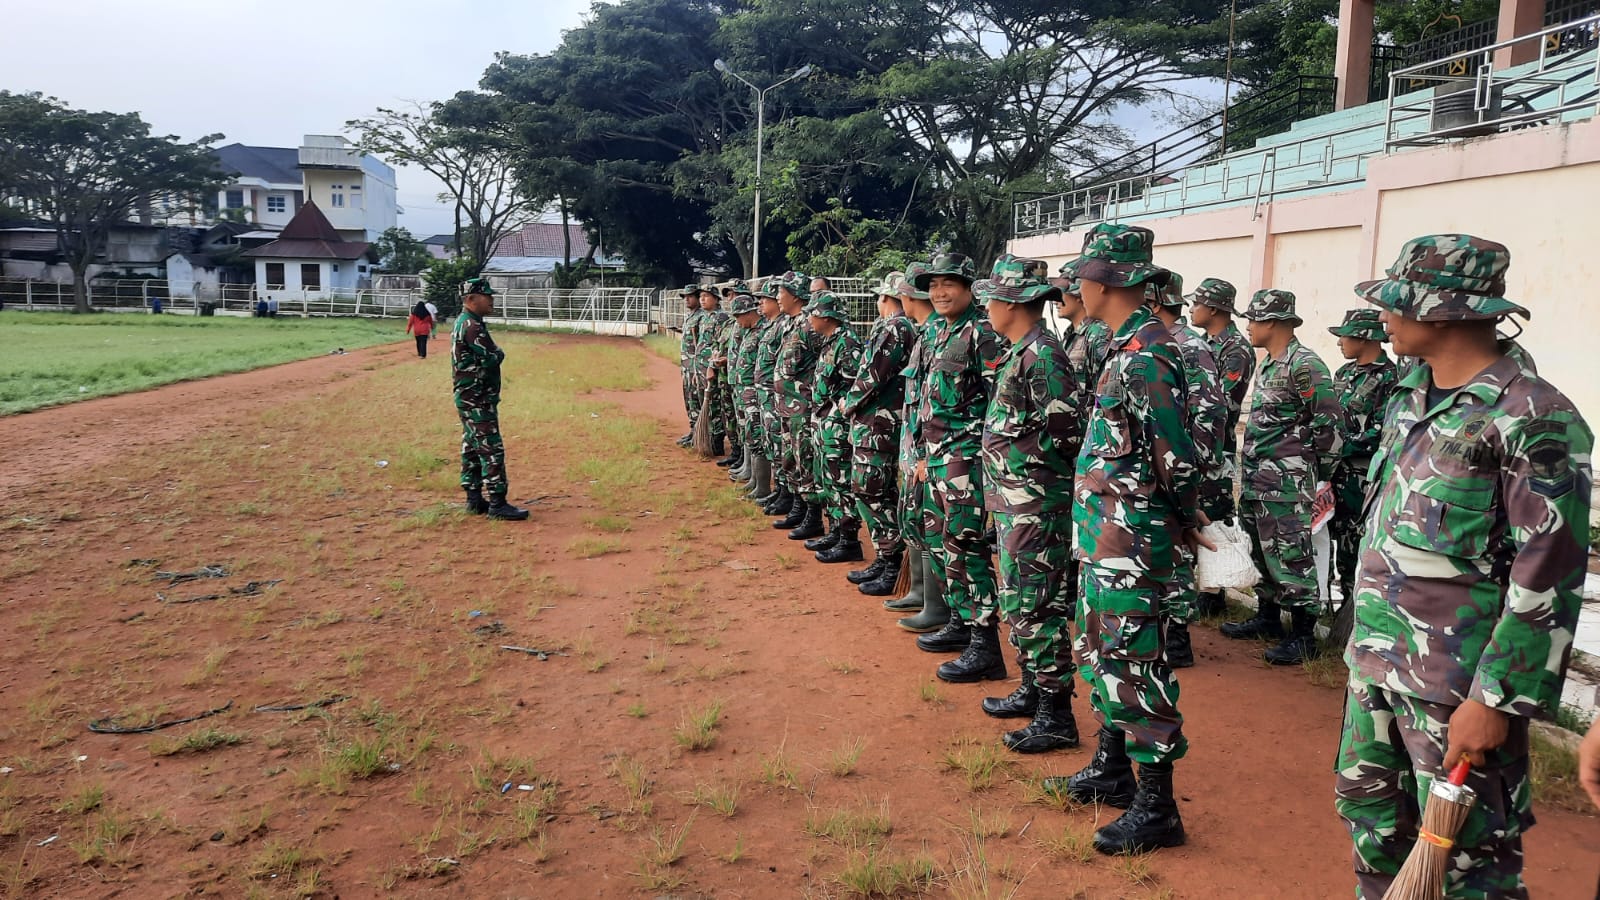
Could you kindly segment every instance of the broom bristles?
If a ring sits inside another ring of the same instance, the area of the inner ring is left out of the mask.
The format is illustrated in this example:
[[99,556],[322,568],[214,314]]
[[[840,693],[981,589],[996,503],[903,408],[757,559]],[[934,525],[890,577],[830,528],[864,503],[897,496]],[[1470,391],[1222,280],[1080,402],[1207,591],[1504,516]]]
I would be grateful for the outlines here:
[[693,433],[692,446],[695,451],[703,457],[709,457],[713,455],[711,429],[711,388],[708,384],[702,403]]
[[1469,792],[1467,802],[1455,802],[1430,791],[1423,815],[1419,836],[1396,878],[1384,895],[1384,900],[1443,900],[1444,885],[1455,838],[1465,823],[1472,806]]
[[908,564],[902,564],[893,587],[892,591],[896,599],[902,599],[911,591],[911,566]]

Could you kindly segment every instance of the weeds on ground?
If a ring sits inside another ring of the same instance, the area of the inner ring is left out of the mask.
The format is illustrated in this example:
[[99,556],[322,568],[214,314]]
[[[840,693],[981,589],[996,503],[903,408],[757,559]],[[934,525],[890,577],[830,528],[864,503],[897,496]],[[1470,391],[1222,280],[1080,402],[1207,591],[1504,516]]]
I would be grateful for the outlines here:
[[942,763],[945,768],[959,773],[963,778],[969,791],[977,792],[989,789],[1009,771],[1014,762],[1007,758],[998,744],[965,738],[959,740],[953,748],[945,753]]
[[944,701],[941,691],[936,681],[930,680],[922,683],[919,687],[919,697],[923,702],[935,705],[942,705]]
[[1303,666],[1308,681],[1315,686],[1343,690],[1348,683],[1348,670],[1340,653],[1328,648],[1318,656],[1305,662]]
[[886,801],[875,807],[862,806],[851,809],[836,809],[825,812],[815,807],[809,808],[803,828],[812,837],[822,838],[845,847],[856,848],[880,846],[893,830]]
[[723,782],[712,784],[697,784],[690,798],[693,803],[707,807],[725,818],[730,818],[735,814],[741,789],[738,782]]
[[628,802],[627,811],[648,816],[654,809],[648,798],[653,789],[653,783],[642,763],[625,756],[617,759],[612,766],[613,773],[624,790]]
[[643,699],[629,705],[626,710],[627,715],[636,718],[645,718],[648,714],[647,708]]
[[792,790],[799,790],[800,786],[795,765],[789,756],[785,744],[780,744],[778,748],[762,757],[761,761],[762,781],[770,786]]
[[1096,857],[1092,833],[1066,824],[1058,835],[1036,838],[1036,843],[1053,858],[1059,861],[1087,865]]
[[181,738],[158,739],[150,745],[150,752],[156,756],[168,756],[186,753],[203,753],[220,747],[237,745],[245,740],[244,736],[236,733],[224,731],[215,727],[207,727],[192,732]]
[[854,773],[860,757],[866,746],[866,739],[859,737],[847,740],[832,752],[830,764],[830,772],[837,777],[845,777]]
[[1588,813],[1592,811],[1592,805],[1579,780],[1577,755],[1573,749],[1550,740],[1536,730],[1530,730],[1531,764],[1530,775],[1533,785],[1533,796],[1537,804],[1554,806],[1571,812]]
[[1121,856],[1114,860],[1111,867],[1114,872],[1132,884],[1141,887],[1148,887],[1156,882],[1157,878],[1151,867],[1151,859],[1157,854],[1131,854]]
[[982,840],[1003,837],[1011,832],[1012,820],[1009,811],[999,808],[969,807],[967,811],[969,820],[969,831],[975,839]]
[[847,863],[834,879],[847,894],[866,898],[898,896],[907,893],[920,893],[932,887],[937,873],[937,864],[925,852],[909,858],[891,856],[876,847],[870,847],[864,850],[852,852]]
[[684,712],[673,735],[679,746],[691,751],[707,750],[715,744],[723,705],[721,701],[714,701],[705,708],[697,712]]
[[126,866],[132,861],[133,845],[137,830],[131,818],[111,809],[106,809],[85,823],[83,837],[70,843],[80,862],[89,865],[102,863],[118,867]]
[[101,806],[105,798],[105,789],[103,785],[94,784],[85,786],[64,801],[55,811],[70,815],[85,815]]
[[836,660],[826,657],[823,661],[825,666],[839,674],[851,674],[860,671],[859,667],[851,661],[847,660]]
[[568,546],[569,554],[575,558],[584,559],[591,559],[624,551],[625,545],[619,540],[613,538],[593,536],[580,536],[572,541]]
[[677,830],[656,826],[650,837],[650,845],[640,857],[638,871],[633,872],[646,890],[661,890],[674,889],[685,883],[683,877],[671,871],[671,867],[682,858],[684,846],[696,814],[692,812],[689,817]]

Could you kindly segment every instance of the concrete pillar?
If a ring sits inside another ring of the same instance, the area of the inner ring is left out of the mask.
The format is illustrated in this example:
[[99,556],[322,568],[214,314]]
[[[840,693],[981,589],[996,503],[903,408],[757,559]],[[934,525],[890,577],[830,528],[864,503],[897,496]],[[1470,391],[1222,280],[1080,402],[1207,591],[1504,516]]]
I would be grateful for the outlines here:
[[[1546,9],[1546,0],[1501,0],[1496,44],[1541,30]],[[1494,63],[1496,69],[1508,68],[1538,59],[1541,45],[1536,41],[1527,41],[1515,46],[1496,51]]]
[[1335,73],[1337,80],[1335,108],[1340,110],[1364,104],[1368,101],[1371,72],[1371,54],[1374,26],[1375,0],[1341,0],[1337,38]]

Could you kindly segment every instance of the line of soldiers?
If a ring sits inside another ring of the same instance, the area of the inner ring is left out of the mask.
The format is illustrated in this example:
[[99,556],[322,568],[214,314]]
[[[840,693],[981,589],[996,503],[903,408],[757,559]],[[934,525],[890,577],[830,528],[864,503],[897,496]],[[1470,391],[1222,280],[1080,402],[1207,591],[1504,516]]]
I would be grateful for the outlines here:
[[[1340,592],[1354,612],[1348,701],[1337,783],[1338,808],[1352,832],[1361,896],[1380,897],[1411,846],[1430,779],[1466,754],[1480,798],[1451,861],[1450,886],[1462,896],[1519,896],[1521,831],[1529,825],[1526,721],[1557,709],[1584,575],[1591,433],[1567,398],[1538,378],[1525,351],[1496,332],[1497,322],[1528,310],[1503,298],[1508,250],[1470,235],[1433,235],[1409,243],[1386,278],[1356,288],[1376,309],[1352,310],[1332,329],[1348,362],[1335,375],[1294,336],[1302,323],[1288,290],[1255,291],[1237,328],[1234,286],[1210,277],[1185,296],[1181,276],[1153,263],[1154,234],[1145,228],[1102,223],[1052,281],[1042,262],[1003,256],[981,281],[970,258],[947,252],[877,285],[879,317],[863,342],[826,284],[791,272],[767,281],[758,301],[742,283],[729,289],[735,319],[720,316],[713,293],[690,285],[684,340],[685,401],[692,423],[707,392],[734,447],[722,462],[788,534],[831,563],[863,559],[858,529],[865,521],[876,552],[873,564],[847,575],[867,595],[904,594],[886,602],[924,651],[960,654],[937,668],[938,678],[959,683],[1007,678],[998,625],[1005,621],[1022,676],[1011,695],[981,701],[988,715],[1030,720],[1002,740],[1022,753],[1077,747],[1073,670],[1083,679],[1101,723],[1095,755],[1071,777],[1046,779],[1047,790],[1127,810],[1094,835],[1102,853],[1138,852],[1185,842],[1172,767],[1186,752],[1175,670],[1195,665],[1187,627],[1195,617],[1224,611],[1220,592],[1198,592],[1193,569],[1205,525],[1238,517],[1262,576],[1253,617],[1221,626],[1226,637],[1276,640],[1263,656],[1274,665],[1296,665],[1319,654],[1313,516],[1330,505]],[[1405,361],[1398,369],[1381,346],[1390,333]],[[1253,383],[1242,448],[1234,437]]]

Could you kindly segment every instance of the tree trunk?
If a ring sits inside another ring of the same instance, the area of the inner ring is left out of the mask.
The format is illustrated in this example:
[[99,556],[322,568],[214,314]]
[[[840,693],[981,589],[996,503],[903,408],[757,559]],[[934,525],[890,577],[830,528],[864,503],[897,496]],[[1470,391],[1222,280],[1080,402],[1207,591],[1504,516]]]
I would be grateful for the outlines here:
[[74,308],[74,313],[89,313],[93,311],[89,299],[87,283],[87,266],[81,268],[77,265],[72,265],[73,276]]
[[560,199],[561,217],[563,229],[563,244],[564,250],[563,257],[564,265],[570,268],[572,264],[569,216],[568,205],[563,195]]

